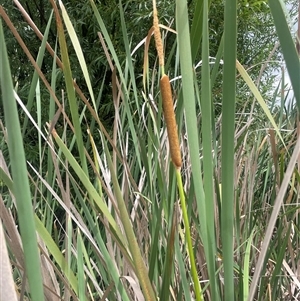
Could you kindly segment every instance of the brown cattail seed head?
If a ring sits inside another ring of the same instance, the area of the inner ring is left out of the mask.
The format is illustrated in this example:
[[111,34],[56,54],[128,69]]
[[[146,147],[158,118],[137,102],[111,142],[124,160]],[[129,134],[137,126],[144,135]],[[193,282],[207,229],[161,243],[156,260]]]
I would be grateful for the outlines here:
[[171,87],[168,75],[163,75],[160,81],[160,88],[162,96],[162,101],[164,117],[166,122],[167,130],[172,161],[177,169],[181,169],[180,168],[182,164],[180,149],[178,136],[177,131],[177,126],[174,113],[172,96]]
[[159,64],[160,66],[164,66],[164,61],[163,46],[159,25],[158,19],[156,5],[154,0],[153,11],[153,22],[154,32],[154,36],[156,47],[158,54],[159,60]]

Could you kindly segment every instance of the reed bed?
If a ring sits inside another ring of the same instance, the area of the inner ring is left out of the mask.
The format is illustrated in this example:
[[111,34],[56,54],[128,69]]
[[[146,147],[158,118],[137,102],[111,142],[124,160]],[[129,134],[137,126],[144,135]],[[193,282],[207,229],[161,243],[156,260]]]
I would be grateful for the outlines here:
[[[1,92],[0,137],[1,141],[0,162],[0,233],[1,247],[0,300],[81,300],[187,300],[245,300],[300,300],[299,255],[299,158],[300,152],[299,123],[300,93],[299,85],[300,71],[299,55],[283,4],[276,0],[268,2],[291,83],[292,99],[287,99],[284,74],[275,89],[270,88],[268,101],[250,69],[240,63],[237,45],[238,4],[236,0],[224,2],[224,28],[216,56],[211,60],[210,1],[195,1],[191,15],[187,1],[177,0],[174,5],[174,20],[168,24],[160,16],[164,8],[153,1],[149,31],[137,46],[131,44],[126,19],[126,7],[119,1],[119,13],[124,51],[121,59],[98,5],[94,0],[89,0],[89,10],[95,23],[99,48],[105,57],[111,77],[110,85],[113,110],[109,127],[100,112],[104,99],[105,76],[99,78],[100,86],[93,83],[80,35],[76,30],[72,16],[63,2],[50,0],[53,11],[48,15],[46,30],[41,33],[22,4],[13,0],[21,15],[40,41],[37,58],[33,57],[4,6],[0,5],[0,76]],[[17,83],[11,75],[10,65],[14,63],[8,52],[4,28],[8,29],[32,65],[32,73],[28,78],[28,93],[21,96]],[[32,162],[26,150],[29,130],[35,133],[39,151]],[[53,61],[50,76],[42,68],[45,59]],[[54,27],[57,33],[56,46],[47,42]],[[144,56],[143,66],[134,63],[136,53]],[[80,74],[80,85],[73,77]],[[261,74],[268,63],[262,62]],[[200,71],[195,59],[200,57]]]

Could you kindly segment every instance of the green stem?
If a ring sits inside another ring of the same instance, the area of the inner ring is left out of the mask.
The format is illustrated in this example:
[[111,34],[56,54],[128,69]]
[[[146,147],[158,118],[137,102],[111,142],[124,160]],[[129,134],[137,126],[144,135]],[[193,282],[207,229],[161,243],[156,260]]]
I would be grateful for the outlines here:
[[194,283],[194,289],[197,301],[203,301],[202,291],[198,277],[195,260],[192,243],[189,221],[187,211],[184,192],[183,187],[181,174],[179,169],[176,169],[176,174],[177,182],[180,198],[184,224],[185,228],[185,233],[187,244],[187,248],[190,260],[192,278]]
[[161,76],[162,78],[165,74],[165,71],[164,66],[161,66]]

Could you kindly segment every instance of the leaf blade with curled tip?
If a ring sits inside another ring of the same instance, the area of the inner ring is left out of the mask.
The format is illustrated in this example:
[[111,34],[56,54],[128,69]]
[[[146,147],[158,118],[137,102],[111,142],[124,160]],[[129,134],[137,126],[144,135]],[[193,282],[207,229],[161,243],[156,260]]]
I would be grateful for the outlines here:
[[242,65],[240,64],[238,60],[236,62],[236,67],[239,72],[246,83],[257,100],[274,128],[276,132],[285,147],[285,144],[281,134],[275,121],[270,111],[262,97],[259,91],[249,75]]

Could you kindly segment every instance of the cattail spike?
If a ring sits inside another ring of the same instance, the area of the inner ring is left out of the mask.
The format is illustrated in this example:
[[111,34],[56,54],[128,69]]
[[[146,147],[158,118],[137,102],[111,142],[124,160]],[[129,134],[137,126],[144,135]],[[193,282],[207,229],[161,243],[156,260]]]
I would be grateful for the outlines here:
[[160,66],[164,66],[164,60],[163,45],[160,31],[156,5],[156,1],[154,0],[153,1],[153,22],[154,32],[154,36],[156,47],[158,54],[159,60],[159,64]]
[[172,161],[176,168],[180,170],[182,163],[179,142],[177,131],[177,126],[173,106],[172,93],[169,78],[167,75],[163,75],[160,81],[160,88],[162,96],[162,101],[164,117],[166,122],[167,130]]

